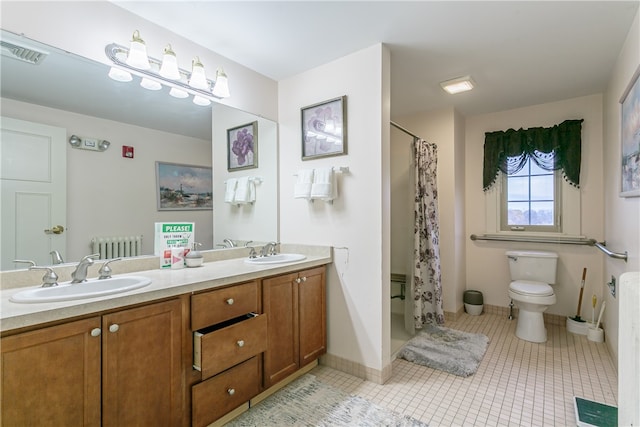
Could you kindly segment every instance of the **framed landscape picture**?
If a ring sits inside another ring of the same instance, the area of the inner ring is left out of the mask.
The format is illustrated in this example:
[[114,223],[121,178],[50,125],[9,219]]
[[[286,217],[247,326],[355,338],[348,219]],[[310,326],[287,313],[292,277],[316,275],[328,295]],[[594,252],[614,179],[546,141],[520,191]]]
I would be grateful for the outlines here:
[[638,67],[622,97],[621,102],[621,187],[620,197],[635,197],[640,196],[640,77],[640,67]]
[[212,210],[212,167],[197,166],[160,162],[156,162],[156,176],[157,208],[159,211],[164,210]]

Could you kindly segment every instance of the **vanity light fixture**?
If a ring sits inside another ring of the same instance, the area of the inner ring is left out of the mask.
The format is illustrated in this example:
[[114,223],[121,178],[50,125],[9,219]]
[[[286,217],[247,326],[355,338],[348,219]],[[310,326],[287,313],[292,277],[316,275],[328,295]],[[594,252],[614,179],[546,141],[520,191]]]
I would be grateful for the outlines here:
[[475,83],[470,76],[465,76],[445,81],[440,83],[441,87],[447,92],[451,94],[454,94],[471,90],[475,87]]
[[178,68],[176,56],[172,49],[169,43],[165,48],[161,67],[158,73],[163,77],[174,80],[180,80],[181,76]]
[[105,47],[105,53],[113,64],[108,77],[121,82],[128,82],[133,80],[133,76],[139,77],[141,86],[150,90],[160,90],[164,87],[170,88],[169,95],[178,98],[186,98],[191,95],[195,104],[205,106],[210,105],[211,101],[229,97],[228,77],[221,68],[217,70],[215,82],[207,79],[202,62],[198,56],[193,59],[191,72],[185,70],[178,67],[176,55],[170,44],[165,47],[162,61],[147,56],[144,42],[137,30],[133,33],[133,38],[130,49],[112,42]]
[[145,42],[141,38],[138,30],[135,30],[131,40],[129,53],[128,53],[126,62],[128,65],[139,69],[146,70],[150,69],[151,67],[147,54]]

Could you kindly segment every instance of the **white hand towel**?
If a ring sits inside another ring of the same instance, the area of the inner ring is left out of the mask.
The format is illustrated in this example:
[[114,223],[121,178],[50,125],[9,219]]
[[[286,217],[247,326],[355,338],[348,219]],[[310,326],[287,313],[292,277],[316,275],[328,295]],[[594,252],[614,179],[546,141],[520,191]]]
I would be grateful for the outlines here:
[[311,199],[318,199],[328,201],[334,200],[336,194],[335,183],[336,185],[335,174],[332,167],[330,168],[315,169],[314,174],[314,179],[311,188],[311,193],[310,195]]
[[309,199],[310,197],[314,174],[314,169],[302,169],[297,172],[297,180],[294,186],[294,198],[298,198]]
[[237,179],[237,183],[234,200],[234,204],[244,204],[249,203],[249,197],[250,193],[249,188],[249,177],[242,177]]
[[226,179],[225,196],[224,202],[229,203],[233,203],[235,196],[236,187],[237,183],[237,179],[233,178]]

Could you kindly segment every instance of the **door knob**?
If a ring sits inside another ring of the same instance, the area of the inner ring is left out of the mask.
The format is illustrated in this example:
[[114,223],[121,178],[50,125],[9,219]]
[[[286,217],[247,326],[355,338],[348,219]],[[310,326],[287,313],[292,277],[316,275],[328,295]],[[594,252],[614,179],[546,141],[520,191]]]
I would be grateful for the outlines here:
[[61,234],[64,232],[64,228],[62,225],[59,225],[55,226],[50,229],[46,229],[44,230],[45,234]]

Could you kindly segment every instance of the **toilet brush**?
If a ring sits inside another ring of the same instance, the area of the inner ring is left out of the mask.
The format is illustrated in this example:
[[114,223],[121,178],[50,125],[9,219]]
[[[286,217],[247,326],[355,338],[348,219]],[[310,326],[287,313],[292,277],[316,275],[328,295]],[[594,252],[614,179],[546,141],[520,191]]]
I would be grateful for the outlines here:
[[581,285],[580,289],[578,305],[577,312],[576,316],[570,319],[577,322],[585,322],[585,320],[581,319],[580,315],[581,311],[581,307],[583,296],[585,282],[587,269],[586,266],[583,270]]

